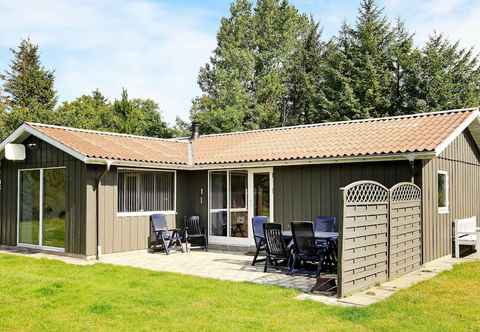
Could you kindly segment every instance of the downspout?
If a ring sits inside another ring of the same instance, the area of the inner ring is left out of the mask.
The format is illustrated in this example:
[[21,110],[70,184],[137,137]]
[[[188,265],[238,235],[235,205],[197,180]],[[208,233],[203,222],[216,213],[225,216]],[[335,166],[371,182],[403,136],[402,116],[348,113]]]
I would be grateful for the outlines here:
[[109,172],[112,164],[112,161],[106,161],[106,166],[103,172],[96,179],[95,187],[96,191],[96,260],[99,260],[101,253],[101,248],[99,244],[100,243],[99,238],[99,226],[100,222],[99,217],[99,212],[100,208],[99,201],[100,203],[99,196],[99,190],[101,181],[107,172]]
[[415,184],[415,167],[414,163],[416,158],[416,155],[414,154],[411,154],[407,155],[407,160],[409,161],[410,167],[411,183]]

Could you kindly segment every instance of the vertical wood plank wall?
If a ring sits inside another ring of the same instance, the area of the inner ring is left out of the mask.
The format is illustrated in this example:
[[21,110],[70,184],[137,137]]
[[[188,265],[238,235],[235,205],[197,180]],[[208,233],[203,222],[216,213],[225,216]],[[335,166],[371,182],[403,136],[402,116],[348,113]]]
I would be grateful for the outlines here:
[[18,170],[29,168],[44,168],[65,166],[66,206],[65,245],[65,251],[72,254],[85,255],[86,249],[86,227],[85,223],[86,203],[86,193],[85,188],[86,168],[84,163],[56,148],[34,137],[30,137],[23,144],[36,143],[35,149],[26,148],[26,160],[21,162],[14,162],[6,160],[1,160],[1,176],[2,192],[0,200],[0,243],[6,245],[16,246],[17,216]]
[[290,229],[290,221],[312,220],[317,216],[334,216],[339,217],[339,209],[341,209],[340,188],[356,181],[365,180],[377,181],[389,188],[399,182],[411,182],[411,171],[408,161],[392,161],[390,162],[374,162],[327,165],[287,166],[274,168],[274,221],[282,223],[285,228]]
[[[424,262],[452,254],[452,222],[456,219],[474,216],[480,217],[480,153],[467,129],[463,134],[450,144],[440,156],[431,160],[424,161],[423,172],[423,212],[424,216],[423,226]],[[438,214],[437,175],[438,170],[448,171],[449,203],[449,214]]]
[[[143,249],[148,248],[149,224],[149,216],[117,216],[118,207],[117,174],[116,168],[112,168],[103,178],[100,186],[99,199],[99,239],[103,254]],[[177,214],[166,216],[171,227],[182,227],[184,216],[195,214],[200,214],[201,220],[207,223],[206,204],[206,191],[207,172],[191,172],[177,171]],[[103,172],[104,166],[92,166],[88,165],[87,194],[87,256],[95,255],[96,249],[96,204],[95,179]],[[205,192],[204,205],[200,207],[199,194],[201,186],[205,186]]]

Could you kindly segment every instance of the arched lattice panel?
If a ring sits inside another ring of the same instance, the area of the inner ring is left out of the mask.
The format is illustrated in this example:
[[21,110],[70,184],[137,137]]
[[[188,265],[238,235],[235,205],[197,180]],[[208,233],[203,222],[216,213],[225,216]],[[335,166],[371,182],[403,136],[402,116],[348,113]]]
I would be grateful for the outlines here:
[[422,260],[422,205],[421,207],[422,196],[421,189],[413,183],[399,183],[390,189],[390,239],[389,262],[389,275],[391,279],[417,269],[420,267]]
[[379,183],[371,181],[359,181],[342,188],[343,208],[343,215],[340,219],[339,236],[338,296],[342,297],[361,289],[367,288],[388,278],[388,228],[389,206],[389,190]]

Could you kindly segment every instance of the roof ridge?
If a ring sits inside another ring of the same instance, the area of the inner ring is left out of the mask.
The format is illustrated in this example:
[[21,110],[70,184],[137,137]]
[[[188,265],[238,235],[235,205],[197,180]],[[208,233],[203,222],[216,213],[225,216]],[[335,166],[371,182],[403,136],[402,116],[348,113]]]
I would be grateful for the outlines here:
[[395,116],[391,116],[376,118],[349,120],[319,123],[289,126],[260,129],[222,133],[200,135],[199,139],[206,137],[225,136],[241,134],[246,134],[258,132],[278,131],[285,130],[295,129],[300,128],[307,128],[327,126],[332,126],[348,124],[353,123],[358,123],[375,122],[396,120],[400,119],[409,118],[414,118],[440,115],[454,113],[468,112],[472,111],[479,110],[479,107],[473,107],[469,108],[465,108],[446,110],[442,111],[430,112],[416,113],[412,114]]
[[95,130],[79,128],[47,124],[32,122],[25,122],[26,125],[59,129],[68,131],[72,131],[89,133],[108,136],[117,136],[135,138],[149,140],[165,141],[185,144],[186,142],[177,138],[161,138],[157,137],[145,136],[130,134],[112,132]]

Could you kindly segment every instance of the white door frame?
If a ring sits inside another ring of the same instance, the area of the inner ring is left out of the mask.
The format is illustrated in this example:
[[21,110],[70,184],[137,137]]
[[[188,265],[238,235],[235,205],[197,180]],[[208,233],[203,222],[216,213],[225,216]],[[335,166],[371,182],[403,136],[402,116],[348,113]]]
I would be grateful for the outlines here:
[[[253,217],[254,205],[254,201],[253,197],[254,189],[253,185],[254,179],[254,174],[259,173],[269,173],[269,183],[270,199],[269,204],[270,216],[269,220],[273,222],[273,206],[274,197],[273,184],[273,167],[269,167],[265,168],[252,168],[232,169],[210,170],[208,172],[208,206],[207,210],[208,216],[208,225],[209,243],[214,244],[236,246],[254,246],[253,231],[251,225],[251,221]],[[248,227],[248,238],[232,237],[230,235],[230,173],[232,171],[246,171],[248,175],[247,187],[248,191],[247,193]],[[227,209],[211,209],[211,173],[215,172],[227,172]],[[227,211],[227,236],[219,236],[211,235],[211,212],[219,212],[222,211]]]
[[[43,203],[44,181],[44,170],[53,169],[66,169],[65,165],[58,167],[31,168],[19,169],[17,171],[17,234],[16,238],[17,246],[22,247],[37,249],[41,249],[60,252],[65,252],[65,248],[51,247],[43,245]],[[20,208],[21,210],[20,201],[20,175],[22,171],[39,171],[40,180],[39,187],[39,224],[38,245],[23,243],[19,243],[20,219]]]

